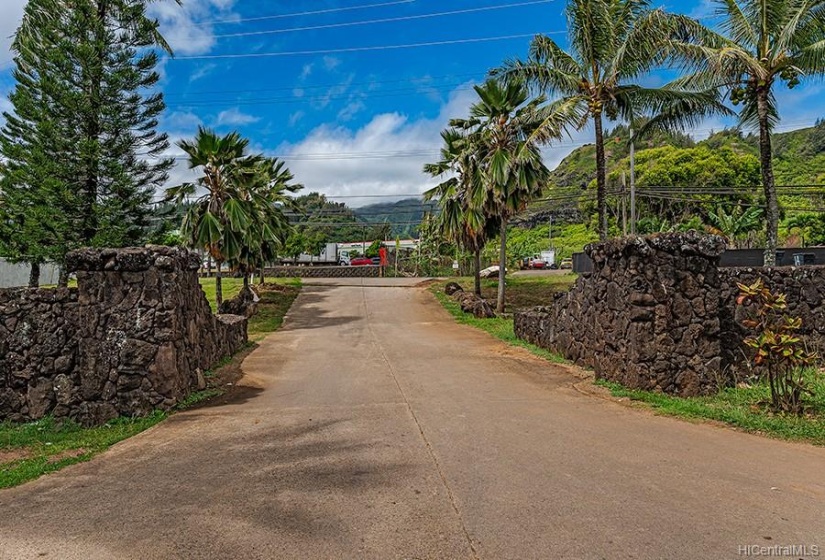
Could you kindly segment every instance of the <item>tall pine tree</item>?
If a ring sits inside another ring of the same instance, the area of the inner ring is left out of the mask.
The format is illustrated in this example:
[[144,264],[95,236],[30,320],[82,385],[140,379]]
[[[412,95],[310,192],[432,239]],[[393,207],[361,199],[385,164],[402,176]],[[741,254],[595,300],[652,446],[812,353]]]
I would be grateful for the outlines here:
[[33,264],[32,282],[36,282],[36,265],[48,260],[61,262],[67,250],[83,246],[127,246],[141,243],[146,235],[153,191],[164,183],[173,161],[160,156],[169,145],[167,135],[157,132],[158,117],[164,109],[162,94],[154,91],[158,80],[156,47],[170,51],[158,30],[158,23],[146,17],[147,0],[29,0],[14,42],[16,86],[10,97],[14,111],[5,114],[6,123],[0,132],[0,155],[4,159],[0,184],[0,249],[13,260]]

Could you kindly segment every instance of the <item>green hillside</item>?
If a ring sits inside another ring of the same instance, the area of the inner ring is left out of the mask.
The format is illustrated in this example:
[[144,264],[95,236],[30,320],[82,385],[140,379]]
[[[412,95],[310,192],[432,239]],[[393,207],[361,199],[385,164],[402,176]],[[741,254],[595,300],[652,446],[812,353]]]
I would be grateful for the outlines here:
[[[757,137],[734,130],[723,130],[698,143],[683,135],[658,135],[636,142],[636,182],[639,194],[637,205],[641,222],[649,230],[668,229],[689,221],[691,227],[701,226],[721,204],[726,212],[741,204],[758,206],[762,199]],[[802,190],[787,187],[825,183],[825,120],[812,127],[773,135],[775,173],[782,205],[785,210],[784,223],[789,228],[795,215],[814,212],[825,206],[825,188]],[[550,217],[562,223],[592,223],[595,212],[595,146],[587,145],[575,150],[555,169],[544,200],[532,204],[522,217],[522,224],[528,227],[548,222]],[[622,206],[629,180],[629,155],[628,132],[625,127],[617,127],[607,136],[608,204],[614,234],[621,232]]]
[[393,237],[408,238],[418,237],[418,227],[426,213],[435,211],[438,203],[432,202],[424,202],[418,199],[405,199],[391,203],[377,203],[352,210],[359,221],[377,224],[390,223]]

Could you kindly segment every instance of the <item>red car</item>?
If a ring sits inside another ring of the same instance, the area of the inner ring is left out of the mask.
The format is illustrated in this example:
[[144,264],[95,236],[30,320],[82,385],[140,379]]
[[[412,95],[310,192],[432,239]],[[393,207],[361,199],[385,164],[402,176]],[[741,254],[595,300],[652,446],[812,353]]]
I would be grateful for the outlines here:
[[351,259],[350,264],[352,266],[360,266],[371,265],[373,264],[372,259],[365,257],[356,257]]

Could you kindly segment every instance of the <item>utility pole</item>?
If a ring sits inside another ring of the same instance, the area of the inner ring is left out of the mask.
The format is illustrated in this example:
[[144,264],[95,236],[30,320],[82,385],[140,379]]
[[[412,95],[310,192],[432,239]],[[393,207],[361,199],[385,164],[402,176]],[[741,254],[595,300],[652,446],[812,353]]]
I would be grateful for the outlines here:
[[635,185],[635,145],[634,130],[630,127],[630,210],[631,232],[632,236],[636,234],[636,224],[637,218],[636,214]]
[[626,177],[623,171],[622,178],[621,205],[622,230],[623,236],[627,236],[627,188]]

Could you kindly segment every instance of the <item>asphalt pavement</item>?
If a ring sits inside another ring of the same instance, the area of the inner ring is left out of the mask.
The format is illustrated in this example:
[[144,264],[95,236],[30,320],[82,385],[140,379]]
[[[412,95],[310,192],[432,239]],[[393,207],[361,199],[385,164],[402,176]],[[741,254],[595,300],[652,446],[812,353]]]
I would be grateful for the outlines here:
[[720,427],[661,417],[584,392],[574,369],[551,364],[454,321],[425,289],[413,287],[416,281],[347,281],[306,286],[296,301],[282,330],[270,336],[245,360],[242,386],[231,403],[184,412],[91,460],[14,489],[0,491],[0,559],[272,559],[279,558],[532,559],[730,559],[764,556],[771,546],[808,546],[791,552],[825,553],[825,449],[773,440]]

